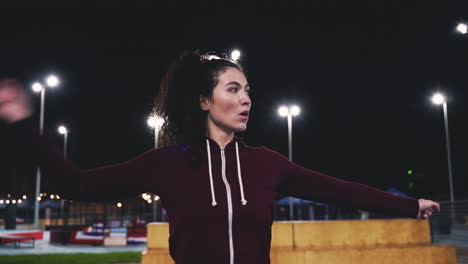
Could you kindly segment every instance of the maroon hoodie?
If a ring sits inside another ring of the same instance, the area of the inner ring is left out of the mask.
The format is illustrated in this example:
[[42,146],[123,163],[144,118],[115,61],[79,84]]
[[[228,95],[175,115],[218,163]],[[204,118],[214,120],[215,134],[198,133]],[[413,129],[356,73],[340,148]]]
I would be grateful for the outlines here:
[[66,159],[44,137],[40,137],[33,131],[31,121],[20,121],[12,126],[15,133],[33,149],[44,172],[44,179],[59,186],[65,198],[79,198],[84,195],[98,198],[110,193],[118,193],[122,195],[135,195],[150,191],[159,195],[167,212],[170,228],[169,246],[171,255],[177,264],[199,263],[210,264],[270,264],[269,256],[274,203],[277,193],[310,200],[341,205],[403,217],[416,217],[419,209],[418,201],[390,194],[362,184],[336,179],[294,164],[280,154],[264,147],[249,147],[238,137],[224,147],[220,147],[215,141],[207,138],[201,165],[194,169],[190,162],[190,152],[182,146],[174,145],[151,150],[127,162],[88,170],[80,170]]

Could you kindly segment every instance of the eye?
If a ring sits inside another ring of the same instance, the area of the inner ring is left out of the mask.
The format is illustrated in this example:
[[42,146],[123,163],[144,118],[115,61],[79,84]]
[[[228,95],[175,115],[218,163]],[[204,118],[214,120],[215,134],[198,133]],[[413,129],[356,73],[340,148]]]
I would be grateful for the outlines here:
[[236,87],[232,87],[227,90],[233,93],[236,93],[238,90],[238,88]]

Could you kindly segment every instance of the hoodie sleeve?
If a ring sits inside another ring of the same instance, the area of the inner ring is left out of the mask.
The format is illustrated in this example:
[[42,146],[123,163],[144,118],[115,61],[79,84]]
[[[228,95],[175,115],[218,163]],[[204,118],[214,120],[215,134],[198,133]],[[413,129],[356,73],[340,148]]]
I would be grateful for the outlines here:
[[128,161],[123,163],[86,170],[82,170],[72,162],[64,157],[62,153],[51,142],[47,136],[40,136],[38,132],[34,127],[31,119],[27,119],[11,124],[8,128],[12,138],[21,142],[19,150],[24,158],[30,159],[41,168],[41,180],[48,183],[61,193],[64,198],[78,200],[100,201],[133,196],[145,192],[153,192],[157,193],[159,189],[154,189],[154,186],[160,186],[157,182],[157,177],[150,177],[156,166],[160,172],[162,168],[157,165],[161,165],[165,163],[160,159],[165,155],[159,155],[160,150],[152,150]]
[[344,206],[349,206],[358,209],[377,212],[389,215],[404,217],[417,217],[419,206],[418,200],[406,198],[385,192],[369,186],[354,182],[337,179],[308,169],[302,167],[291,162],[283,156],[275,152],[275,162],[279,168],[280,174],[280,181],[279,192],[286,195],[313,201],[336,204]]

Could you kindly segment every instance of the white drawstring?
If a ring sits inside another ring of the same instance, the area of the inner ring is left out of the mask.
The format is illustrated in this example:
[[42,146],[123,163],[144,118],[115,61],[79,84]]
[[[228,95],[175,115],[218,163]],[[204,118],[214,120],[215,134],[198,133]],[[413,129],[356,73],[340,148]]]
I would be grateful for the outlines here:
[[238,177],[240,186],[241,196],[241,201],[243,205],[246,205],[247,203],[247,201],[244,196],[243,184],[241,175],[240,162],[238,146],[238,144],[236,141],[236,153],[237,161]]
[[215,195],[213,181],[212,170],[211,159],[210,146],[209,141],[210,140],[206,139],[207,145],[207,151],[209,167],[209,173],[210,181],[211,191],[212,201],[212,205],[214,208],[217,204],[215,199]]
[[[212,201],[212,205],[214,208],[217,204],[215,197],[214,185],[213,183],[212,168],[211,159],[210,144],[208,139],[206,139],[207,147],[208,162],[209,168],[209,174],[211,191]],[[247,200],[245,199],[242,179],[240,165],[240,160],[238,147],[238,143],[236,141],[236,152],[237,166],[238,178],[240,187],[241,197],[241,201],[242,205],[246,205],[247,204]]]

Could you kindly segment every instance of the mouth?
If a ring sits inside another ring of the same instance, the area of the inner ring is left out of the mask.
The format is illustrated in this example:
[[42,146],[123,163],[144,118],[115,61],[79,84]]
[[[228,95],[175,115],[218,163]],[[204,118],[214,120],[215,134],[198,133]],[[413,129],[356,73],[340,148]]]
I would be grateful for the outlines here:
[[238,115],[240,115],[242,119],[248,119],[249,115],[249,111],[247,110],[242,112]]

